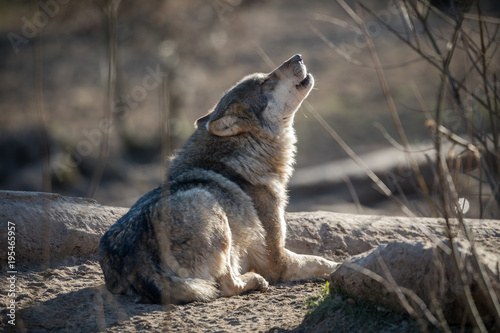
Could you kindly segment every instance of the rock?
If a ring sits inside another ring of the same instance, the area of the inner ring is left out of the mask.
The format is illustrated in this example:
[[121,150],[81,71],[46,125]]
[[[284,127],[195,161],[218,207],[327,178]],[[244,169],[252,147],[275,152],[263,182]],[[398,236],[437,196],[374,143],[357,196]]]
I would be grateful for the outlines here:
[[[428,241],[432,239],[445,239],[444,220],[436,218],[421,218],[395,217],[368,215],[346,214],[319,211],[312,212],[286,213],[286,218],[288,227],[286,244],[287,248],[298,253],[321,255],[331,259],[341,260],[370,250],[382,244],[401,241],[408,242],[417,240],[422,241]],[[466,219],[465,222],[473,234],[477,243],[490,252],[500,255],[500,222],[493,220],[486,220]]]
[[[64,257],[91,254],[96,252],[99,240],[103,233],[124,214],[129,208],[109,207],[100,205],[93,200],[44,193],[30,192],[0,191],[0,230],[6,231],[8,221],[16,224],[16,260],[37,263],[53,264]],[[320,255],[330,259],[341,260],[370,250],[382,244],[398,241],[428,240],[430,236],[444,238],[443,222],[438,219],[428,218],[413,218],[344,214],[327,212],[286,213],[287,226],[287,235],[286,246],[294,252]],[[500,255],[500,225],[497,221],[487,220],[468,220],[467,222],[478,243],[491,252]],[[6,248],[6,237],[1,237],[0,248]],[[0,251],[0,260],[6,260],[6,251]]]
[[[346,260],[331,276],[333,291],[341,290],[350,296],[378,306],[383,306],[396,311],[406,311],[438,323],[438,310],[441,311],[449,324],[460,324],[469,311],[459,274],[450,248],[442,243],[440,247],[429,241],[407,241],[403,242],[393,242],[379,246],[373,250]],[[476,258],[471,254],[470,247],[464,242],[459,242],[456,247],[467,278],[474,301],[485,323],[494,323],[496,319],[495,310],[487,291],[487,286],[478,274],[479,270]],[[500,257],[496,254],[491,253],[478,249],[478,257],[484,266],[487,275],[498,298],[500,294],[500,278],[498,268]],[[423,312],[423,307],[431,311],[427,315]]]
[[97,251],[98,243],[103,233],[120,217],[127,212],[126,208],[107,207],[99,205],[93,200],[73,197],[66,197],[56,194],[31,192],[0,191],[0,229],[3,236],[0,240],[0,261],[4,263],[7,259],[7,229],[9,222],[14,223],[15,227],[15,260],[17,265],[35,264],[52,265],[69,256],[79,256],[92,254]]

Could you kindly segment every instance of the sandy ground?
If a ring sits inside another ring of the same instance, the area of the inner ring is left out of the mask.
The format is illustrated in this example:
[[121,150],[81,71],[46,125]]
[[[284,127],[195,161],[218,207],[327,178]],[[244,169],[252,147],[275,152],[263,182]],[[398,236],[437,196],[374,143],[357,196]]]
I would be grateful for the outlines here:
[[139,331],[158,332],[197,332],[201,331],[218,332],[281,332],[296,329],[302,321],[307,311],[305,301],[308,297],[318,295],[324,285],[324,281],[312,281],[272,285],[266,293],[255,292],[229,298],[221,298],[209,303],[201,303],[197,302],[184,305],[168,306],[135,303],[132,297],[110,294],[105,287],[103,276],[99,265],[95,258],[75,260],[80,262],[61,265],[54,269],[38,270],[29,267],[17,273],[17,286],[19,291],[17,299],[16,326],[8,325],[6,314],[7,295],[2,294],[2,306],[0,330],[10,331],[43,332],[94,332],[98,331],[117,332],[135,332]]

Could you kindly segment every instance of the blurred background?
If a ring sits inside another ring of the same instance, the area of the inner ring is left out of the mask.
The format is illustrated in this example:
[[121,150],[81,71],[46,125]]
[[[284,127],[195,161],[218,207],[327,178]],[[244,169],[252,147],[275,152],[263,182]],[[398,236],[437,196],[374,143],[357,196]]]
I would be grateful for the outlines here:
[[[47,191],[74,196],[92,197],[102,204],[128,207],[164,179],[167,154],[178,148],[193,133],[195,120],[205,114],[232,85],[251,72],[267,72],[296,53],[301,53],[309,71],[315,75],[316,83],[306,105],[298,111],[295,122],[298,139],[296,171],[290,185],[290,211],[325,210],[371,214],[402,215],[401,200],[417,215],[432,215],[419,192],[405,153],[400,146],[398,134],[364,38],[351,19],[335,1],[155,0],[143,2],[129,0],[115,1],[40,0],[42,1],[0,1],[0,190]],[[366,13],[365,22],[380,58],[401,123],[430,190],[435,186],[432,165],[434,143],[427,127],[425,109],[434,110],[438,102],[441,74],[372,16]],[[317,120],[310,110],[317,112],[326,122],[386,185],[397,194],[398,200],[388,199],[377,190],[366,174],[346,153]],[[389,26],[404,35],[408,28],[405,14],[391,1],[362,1]],[[436,3],[438,10],[431,21],[441,47],[446,48],[452,28],[443,18],[449,15],[447,5]],[[469,187],[457,190],[467,203],[467,216],[478,216],[480,208],[475,202],[488,201],[493,193]],[[497,36],[499,4],[494,1],[481,1],[482,8],[492,19],[492,43],[500,44]],[[116,45],[116,81],[114,93],[109,92],[109,53],[115,41]],[[458,133],[467,133],[466,127],[453,112],[444,112],[443,123]],[[451,66],[461,75],[467,76],[467,53],[460,50]],[[498,48],[493,46],[489,55],[494,73],[498,73]],[[498,207],[492,204],[486,217],[498,217]]]

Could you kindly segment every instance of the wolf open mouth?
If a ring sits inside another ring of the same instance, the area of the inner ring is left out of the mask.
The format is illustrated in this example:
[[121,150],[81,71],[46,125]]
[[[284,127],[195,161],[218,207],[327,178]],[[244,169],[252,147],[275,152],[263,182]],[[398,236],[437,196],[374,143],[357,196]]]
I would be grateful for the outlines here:
[[309,75],[308,73],[305,78],[300,82],[296,86],[297,88],[306,87],[310,85],[311,77],[310,73]]

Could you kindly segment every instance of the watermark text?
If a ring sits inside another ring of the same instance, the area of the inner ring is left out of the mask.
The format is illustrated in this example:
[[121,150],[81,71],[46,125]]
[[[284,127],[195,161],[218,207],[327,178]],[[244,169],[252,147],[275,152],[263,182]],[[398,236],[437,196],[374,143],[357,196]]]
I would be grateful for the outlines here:
[[7,282],[8,287],[7,296],[8,296],[7,309],[8,324],[15,325],[16,317],[16,281],[17,277],[16,258],[16,228],[15,223],[8,221],[7,226]]

